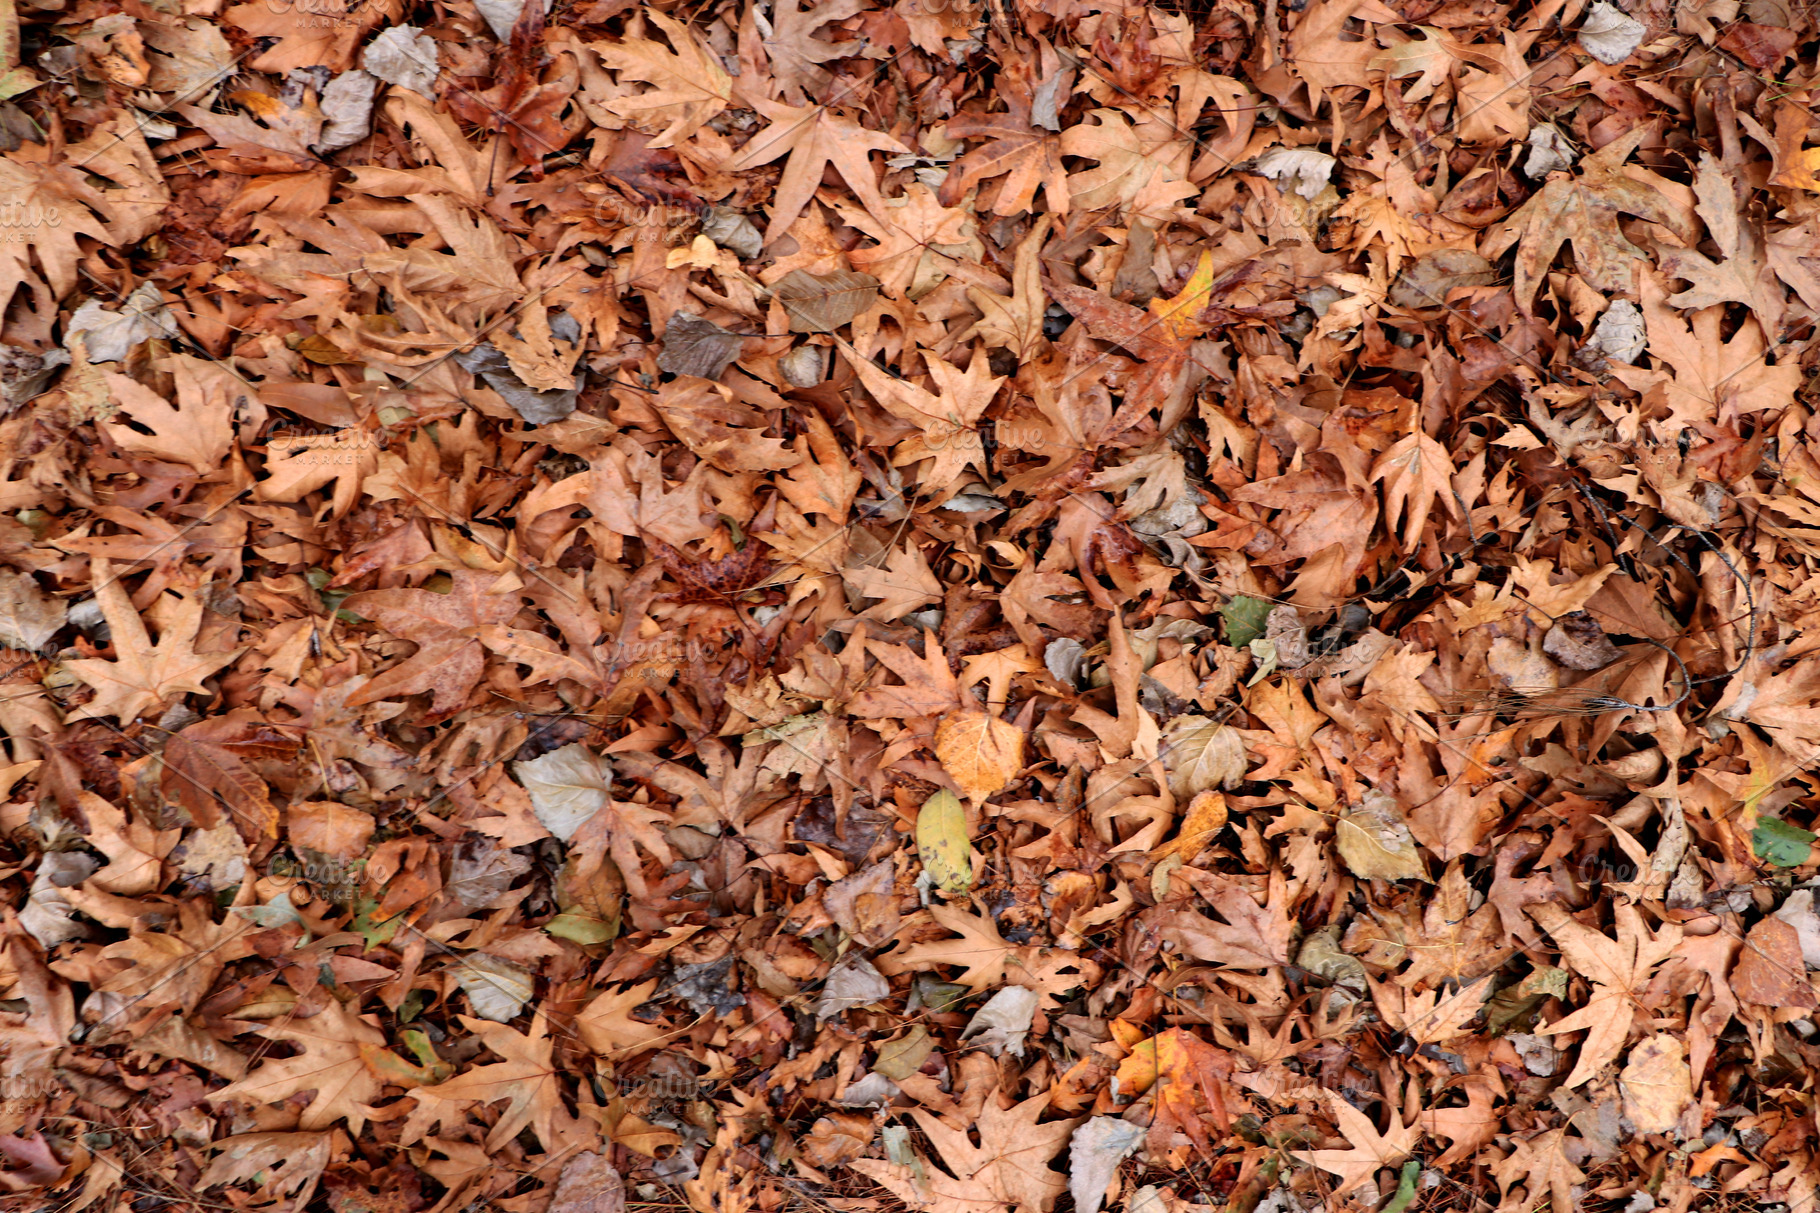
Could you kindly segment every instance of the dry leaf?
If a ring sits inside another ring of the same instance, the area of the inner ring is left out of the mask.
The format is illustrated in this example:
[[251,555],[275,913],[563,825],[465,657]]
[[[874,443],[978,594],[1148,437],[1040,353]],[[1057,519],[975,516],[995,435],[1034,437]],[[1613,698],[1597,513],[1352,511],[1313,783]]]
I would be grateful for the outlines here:
[[935,751],[943,766],[958,787],[976,803],[982,802],[1006,786],[1023,768],[1024,735],[1020,728],[987,712],[971,711],[946,715],[935,730]]

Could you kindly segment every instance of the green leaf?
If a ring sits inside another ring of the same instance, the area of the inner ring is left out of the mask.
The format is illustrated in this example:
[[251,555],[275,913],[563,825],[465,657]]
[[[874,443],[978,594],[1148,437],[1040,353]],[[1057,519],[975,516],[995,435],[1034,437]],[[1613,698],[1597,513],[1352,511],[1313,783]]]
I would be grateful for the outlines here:
[[912,992],[907,1009],[912,1012],[922,1009],[939,1014],[952,1010],[972,994],[971,989],[963,984],[944,982],[932,974],[922,973],[915,976],[912,983]]
[[1416,1196],[1416,1187],[1421,1171],[1421,1162],[1417,1159],[1411,1157],[1404,1165],[1400,1173],[1398,1187],[1391,1201],[1379,1213],[1404,1213]]
[[894,1081],[899,1081],[917,1072],[933,1050],[934,1042],[924,1027],[917,1025],[903,1038],[880,1046],[873,1070]]
[[1757,857],[1779,867],[1794,867],[1806,862],[1811,846],[1820,836],[1773,818],[1760,817],[1752,833],[1753,848]]
[[964,893],[973,885],[972,854],[965,813],[960,801],[953,793],[943,790],[936,793],[927,800],[919,813],[916,830],[918,850],[926,872],[934,885],[948,893]]
[[1264,635],[1267,618],[1273,605],[1265,600],[1246,596],[1237,596],[1220,608],[1220,613],[1225,621],[1228,644],[1237,647],[1246,647],[1254,640]]
[[265,905],[233,907],[231,912],[246,918],[261,928],[270,929],[293,923],[301,924],[302,920],[290,900],[289,890],[280,891]]
[[373,916],[379,907],[378,900],[362,896],[358,903],[358,910],[352,925],[353,929],[364,938],[365,947],[369,950],[378,945],[390,942],[403,921],[402,915],[396,915],[383,922],[375,922]]
[[31,69],[26,67],[15,67],[0,74],[0,100],[7,100],[38,87],[43,83]]

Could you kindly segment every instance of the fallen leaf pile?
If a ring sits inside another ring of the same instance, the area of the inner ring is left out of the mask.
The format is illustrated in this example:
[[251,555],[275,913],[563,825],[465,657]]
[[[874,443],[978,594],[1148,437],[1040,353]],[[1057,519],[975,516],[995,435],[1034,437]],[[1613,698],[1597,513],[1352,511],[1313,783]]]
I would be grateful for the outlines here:
[[1812,6],[1777,0],[1329,0],[1098,5],[1069,0],[740,0],[664,9],[627,0],[19,0],[0,19],[0,1212],[579,1213],[913,1209],[949,1213],[1813,1210],[1820,1169],[1820,782],[1820,45]]

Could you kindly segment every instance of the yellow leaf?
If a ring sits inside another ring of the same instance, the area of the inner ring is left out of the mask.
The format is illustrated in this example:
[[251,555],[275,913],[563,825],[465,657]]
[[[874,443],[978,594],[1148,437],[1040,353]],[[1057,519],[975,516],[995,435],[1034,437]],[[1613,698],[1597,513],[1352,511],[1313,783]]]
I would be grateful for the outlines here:
[[984,711],[967,711],[947,716],[935,730],[935,749],[942,766],[968,796],[977,803],[1003,788],[1022,767],[1024,738],[1021,729]]
[[1223,794],[1213,791],[1203,791],[1194,796],[1177,838],[1153,853],[1159,859],[1172,855],[1179,856],[1183,862],[1192,859],[1217,831],[1224,827],[1228,819],[1228,810]]
[[1772,184],[1820,192],[1820,146],[1803,149],[1796,158],[1792,156],[1786,168],[1773,179]]
[[1150,309],[1176,339],[1187,339],[1201,335],[1205,328],[1198,322],[1199,313],[1209,306],[1211,292],[1214,282],[1213,259],[1211,251],[1203,251],[1196,268],[1176,296],[1168,299],[1152,299]]
[[972,853],[964,810],[958,798],[944,790],[936,793],[927,800],[919,813],[916,830],[918,850],[926,872],[937,887],[951,893],[965,893],[973,884]]

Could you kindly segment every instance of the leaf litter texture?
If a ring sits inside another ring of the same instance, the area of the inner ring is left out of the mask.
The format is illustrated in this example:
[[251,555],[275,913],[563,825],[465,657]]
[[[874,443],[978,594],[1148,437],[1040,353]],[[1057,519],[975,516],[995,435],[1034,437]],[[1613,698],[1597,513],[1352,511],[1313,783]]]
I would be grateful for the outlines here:
[[1691,1209],[1714,1198],[1813,1207],[1817,989],[1820,469],[1816,396],[1820,158],[1812,9],[1415,0],[1153,6],[849,0],[780,4],[255,3],[175,12],[78,0],[0,12],[0,869],[10,906],[0,947],[0,1209],[586,1210],[1001,1209]]

